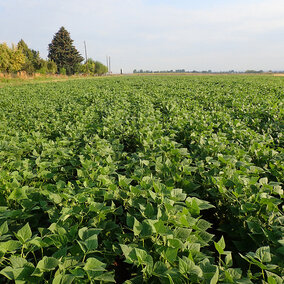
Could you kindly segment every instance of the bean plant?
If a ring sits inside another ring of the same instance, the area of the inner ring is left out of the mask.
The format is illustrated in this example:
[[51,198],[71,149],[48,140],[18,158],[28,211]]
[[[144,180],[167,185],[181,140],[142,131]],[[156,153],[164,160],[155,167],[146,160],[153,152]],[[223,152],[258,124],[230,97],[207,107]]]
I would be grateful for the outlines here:
[[283,148],[283,105],[284,83],[282,77],[258,76],[128,76],[122,77],[100,78],[4,87],[0,89],[0,283],[50,283],[54,284],[89,283],[175,283],[257,283],[280,284],[284,282],[284,231],[283,200],[284,155]]

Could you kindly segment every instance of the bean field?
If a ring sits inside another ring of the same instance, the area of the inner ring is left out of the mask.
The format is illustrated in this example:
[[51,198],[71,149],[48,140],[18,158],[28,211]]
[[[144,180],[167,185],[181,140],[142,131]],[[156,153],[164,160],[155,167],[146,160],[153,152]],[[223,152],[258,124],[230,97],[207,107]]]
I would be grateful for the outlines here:
[[255,76],[126,76],[7,86],[0,89],[0,283],[129,283],[258,283],[281,284],[284,280],[284,237],[283,194],[284,160],[283,142],[284,112],[284,82],[282,77]]

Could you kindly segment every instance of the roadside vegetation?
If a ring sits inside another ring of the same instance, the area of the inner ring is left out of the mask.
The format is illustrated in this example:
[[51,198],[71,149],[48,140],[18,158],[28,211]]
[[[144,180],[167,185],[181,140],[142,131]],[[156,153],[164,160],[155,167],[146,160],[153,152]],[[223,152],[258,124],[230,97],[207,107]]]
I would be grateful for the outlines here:
[[2,77],[20,77],[20,78],[37,76],[42,75],[52,75],[56,74],[65,75],[83,74],[90,75],[102,75],[108,72],[107,67],[100,62],[96,61],[91,58],[85,60],[80,54],[75,47],[68,31],[62,26],[54,36],[54,37],[48,48],[49,51],[47,60],[41,58],[39,52],[29,48],[23,39],[20,40],[17,45],[13,44],[10,48],[6,43],[0,43],[0,73]]

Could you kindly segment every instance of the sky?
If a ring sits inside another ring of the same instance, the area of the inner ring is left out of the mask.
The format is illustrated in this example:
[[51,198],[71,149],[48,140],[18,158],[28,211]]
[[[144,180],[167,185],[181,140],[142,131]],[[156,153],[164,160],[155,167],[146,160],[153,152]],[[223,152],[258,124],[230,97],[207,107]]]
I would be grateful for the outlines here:
[[173,70],[177,69],[222,71],[229,70],[245,71],[249,69],[258,70],[284,70],[284,0],[150,0],[0,0],[0,42],[15,43],[22,39],[27,43],[29,47],[40,52],[41,57],[46,58],[48,54],[48,45],[59,28],[63,26],[68,30],[78,51],[84,56],[84,40],[86,43],[88,56],[105,64],[107,55],[111,57],[111,68],[114,73],[120,72],[129,73],[135,69],[152,70]]

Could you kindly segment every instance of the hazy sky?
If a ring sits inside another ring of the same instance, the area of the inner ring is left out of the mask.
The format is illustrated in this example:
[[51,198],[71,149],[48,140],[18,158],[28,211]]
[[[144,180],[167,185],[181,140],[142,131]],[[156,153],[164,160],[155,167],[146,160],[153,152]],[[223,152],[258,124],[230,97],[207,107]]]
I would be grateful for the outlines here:
[[284,70],[284,0],[155,0],[0,0],[0,42],[16,43],[22,38],[32,49],[39,50],[42,57],[46,59],[48,45],[59,28],[63,26],[69,31],[77,49],[84,55],[84,39],[87,44],[88,56],[105,63],[107,54],[111,56],[112,70],[118,73],[121,67],[124,72],[131,72],[135,69],[163,70],[167,69],[206,70],[210,69],[215,71],[226,70],[245,70],[249,69],[278,70]]

